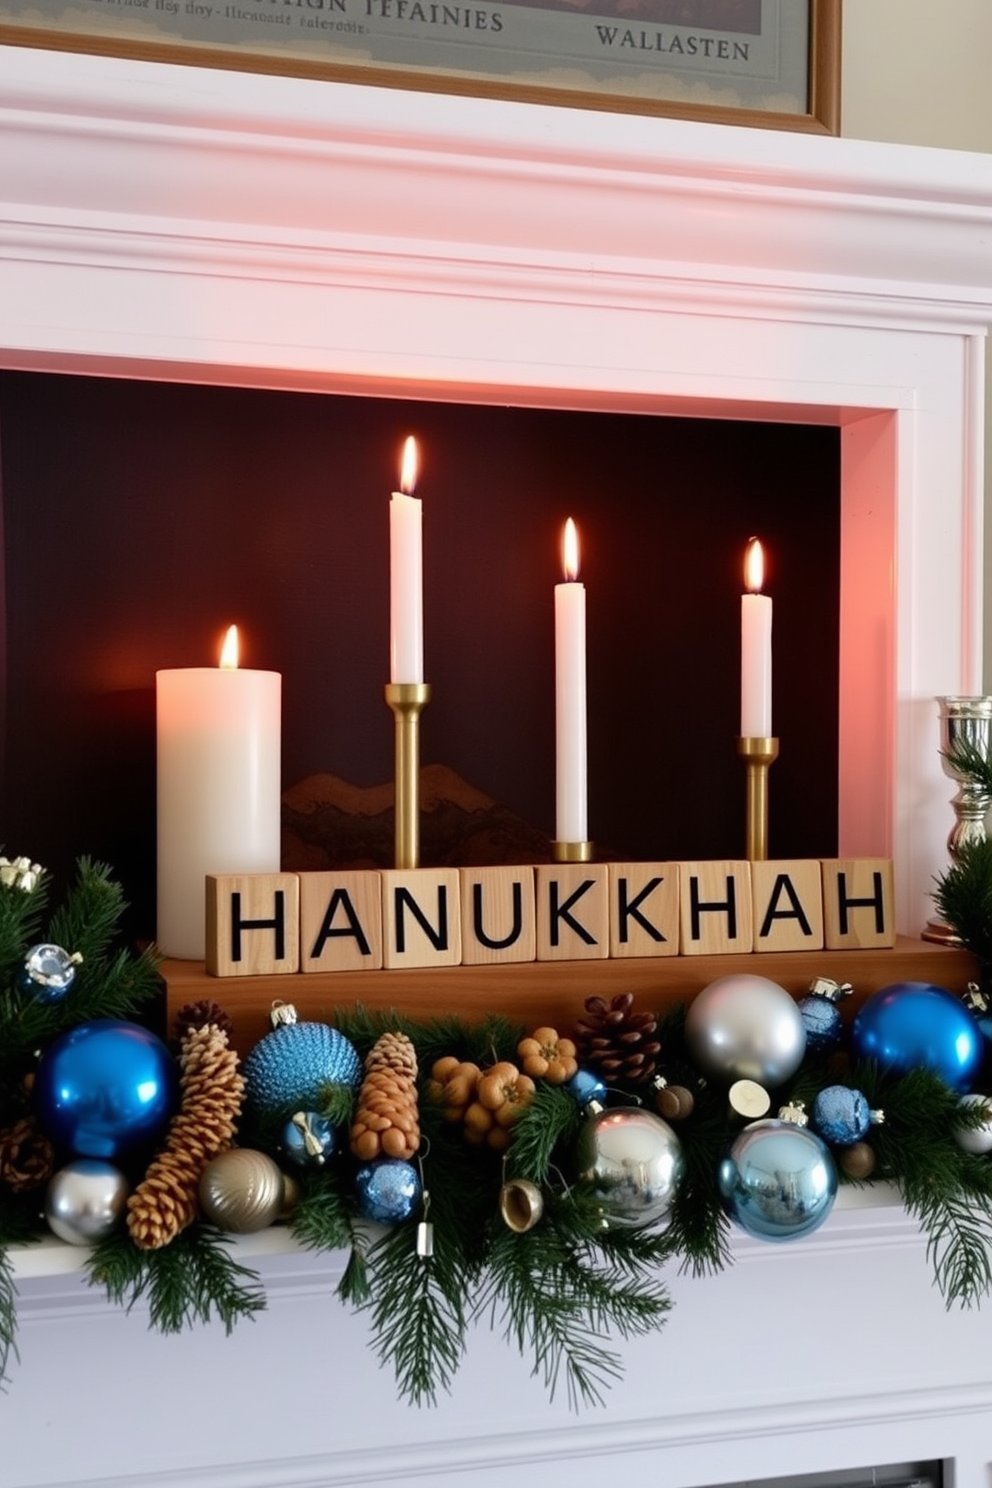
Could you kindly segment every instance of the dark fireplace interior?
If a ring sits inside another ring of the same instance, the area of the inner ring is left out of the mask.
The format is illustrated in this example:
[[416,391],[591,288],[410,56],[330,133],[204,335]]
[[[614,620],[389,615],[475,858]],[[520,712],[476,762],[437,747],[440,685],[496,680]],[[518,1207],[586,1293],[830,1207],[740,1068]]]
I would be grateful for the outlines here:
[[492,798],[498,810],[487,838],[458,843],[458,811],[424,836],[424,862],[517,861],[546,857],[554,823],[553,587],[560,577],[560,532],[569,514],[578,522],[588,607],[589,821],[599,856],[648,860],[742,856],[744,775],[734,747],[739,725],[739,601],[746,539],[760,535],[768,557],[766,589],[774,598],[774,728],[782,747],[771,776],[771,856],[826,857],[836,852],[840,475],[838,430],[820,426],[412,401],[28,373],[0,372],[0,422],[4,563],[0,851],[33,856],[62,878],[83,852],[111,863],[130,897],[134,934],[153,934],[155,852],[154,675],[157,668],[214,665],[227,623],[241,627],[244,665],[282,672],[287,868],[374,861],[374,851],[341,838],[302,843],[290,818],[298,793],[332,788],[311,778],[327,774],[358,788],[392,781],[392,719],[382,697],[388,674],[388,505],[404,436],[414,432],[421,446],[425,544],[425,662],[433,698],[423,717],[422,763],[447,767],[441,783],[457,805],[463,782]]

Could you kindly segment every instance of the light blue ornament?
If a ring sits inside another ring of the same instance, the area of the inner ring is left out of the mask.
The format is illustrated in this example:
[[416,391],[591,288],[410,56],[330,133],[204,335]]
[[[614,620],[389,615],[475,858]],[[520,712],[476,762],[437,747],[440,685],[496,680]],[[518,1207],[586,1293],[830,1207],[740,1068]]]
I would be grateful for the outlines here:
[[811,1234],[826,1220],[833,1206],[837,1190],[837,1170],[828,1148],[818,1136],[792,1120],[766,1119],[751,1124],[739,1134],[720,1166],[718,1178],[723,1206],[732,1220],[753,1237],[774,1242],[783,1242]]
[[278,1003],[271,1014],[276,1026],[249,1053],[243,1064],[247,1105],[257,1113],[277,1115],[301,1109],[313,1109],[320,1104],[321,1093],[330,1085],[345,1085],[356,1091],[361,1083],[362,1068],[359,1056],[352,1043],[337,1030],[323,1023],[297,1021],[295,1008]]
[[24,966],[18,977],[18,985],[21,990],[30,994],[35,1001],[44,1005],[52,1005],[62,1000],[69,992],[75,979],[77,965],[83,960],[79,952],[70,954],[55,944],[40,944],[31,948],[26,955]]
[[815,1097],[811,1112],[811,1121],[818,1134],[827,1142],[836,1146],[847,1147],[862,1139],[868,1131],[872,1122],[872,1115],[866,1097],[860,1091],[839,1084],[826,1087]]
[[355,1191],[359,1210],[366,1219],[385,1225],[397,1225],[409,1219],[416,1211],[421,1199],[422,1185],[418,1169],[407,1161],[397,1158],[381,1158],[360,1167],[355,1176]]
[[296,1165],[302,1167],[322,1166],[335,1150],[337,1143],[335,1129],[327,1118],[313,1111],[300,1111],[284,1124],[279,1144],[286,1157]]
[[126,1020],[100,1019],[76,1026],[57,1038],[43,1054],[34,1079],[34,1102],[40,1124],[53,1143],[77,1155],[111,1161],[160,1137],[176,1106],[178,1091],[177,1067],[165,1044],[146,1028]]
[[975,1081],[982,1062],[982,1036],[972,1015],[959,999],[941,987],[921,982],[900,982],[876,991],[860,1009],[852,1028],[852,1050],[858,1059],[876,1061],[884,1071],[901,1075],[919,1067],[930,1070],[955,1092],[967,1092]]

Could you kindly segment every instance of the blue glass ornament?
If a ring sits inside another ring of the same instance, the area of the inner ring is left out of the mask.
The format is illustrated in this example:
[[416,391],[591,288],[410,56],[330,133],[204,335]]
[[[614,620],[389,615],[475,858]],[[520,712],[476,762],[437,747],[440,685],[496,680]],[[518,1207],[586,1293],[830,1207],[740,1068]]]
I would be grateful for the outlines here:
[[416,1210],[421,1200],[422,1186],[418,1169],[406,1160],[395,1158],[381,1158],[360,1167],[355,1176],[355,1191],[359,1210],[366,1219],[385,1225],[395,1225],[409,1219]]
[[328,1085],[344,1085],[357,1090],[361,1082],[362,1068],[359,1056],[352,1043],[337,1030],[323,1023],[296,1021],[295,1009],[280,1004],[272,1015],[277,1024],[249,1053],[243,1064],[247,1104],[259,1113],[276,1115],[298,1109],[312,1109],[319,1105],[321,1093]]
[[730,1218],[751,1236],[774,1242],[784,1242],[811,1234],[827,1219],[837,1193],[837,1172],[832,1156],[823,1141],[808,1129],[790,1120],[766,1119],[751,1124],[739,1134],[720,1166],[718,1180],[723,1205]]
[[564,1085],[564,1089],[583,1107],[593,1100],[601,1102],[606,1100],[608,1093],[607,1086],[599,1077],[590,1071],[579,1069]]
[[281,1149],[287,1158],[299,1167],[322,1166],[327,1158],[335,1151],[337,1140],[335,1130],[329,1120],[315,1112],[297,1112],[283,1127],[280,1140]]
[[886,1071],[902,1075],[916,1068],[926,1068],[942,1079],[949,1088],[960,1093],[969,1090],[978,1074],[982,1057],[982,1039],[974,1019],[961,1000],[941,987],[921,982],[899,982],[873,993],[860,1010],[852,1028],[852,1050],[858,1059],[874,1060]]
[[806,1052],[813,1055],[830,1053],[840,1045],[843,1029],[842,1020],[838,1002],[842,997],[850,995],[852,991],[850,984],[840,984],[830,978],[818,977],[813,980],[807,995],[798,1002],[800,1016],[806,1031]]
[[36,1002],[46,1005],[52,1005],[62,1000],[69,992],[75,979],[77,965],[82,959],[78,953],[71,954],[55,944],[42,944],[32,947],[27,953],[23,968],[18,977],[18,985],[21,990],[30,994]]
[[871,1123],[871,1112],[866,1097],[859,1091],[840,1084],[826,1087],[815,1097],[811,1112],[812,1125],[823,1139],[833,1145],[847,1147],[862,1139],[869,1130]]
[[43,1054],[35,1076],[34,1099],[39,1122],[54,1143],[80,1156],[112,1160],[159,1137],[176,1107],[178,1090],[177,1067],[165,1044],[146,1028],[126,1020],[100,1019],[76,1026],[57,1038]]

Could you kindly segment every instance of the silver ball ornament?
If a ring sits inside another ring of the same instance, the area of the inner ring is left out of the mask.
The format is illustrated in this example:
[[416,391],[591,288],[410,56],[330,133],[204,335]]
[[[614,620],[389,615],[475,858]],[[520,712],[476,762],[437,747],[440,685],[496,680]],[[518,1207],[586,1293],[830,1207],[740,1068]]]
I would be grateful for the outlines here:
[[70,991],[75,980],[77,966],[83,959],[79,953],[69,953],[57,945],[46,943],[34,946],[27,952],[23,967],[18,977],[18,985],[21,990],[30,994],[35,1001],[43,1005],[52,1005],[62,1000]]
[[201,1177],[199,1189],[200,1206],[206,1218],[220,1229],[230,1233],[254,1233],[273,1224],[287,1209],[287,1180],[276,1162],[268,1155],[254,1149],[234,1148],[220,1154],[208,1163]]
[[984,1108],[985,1118],[980,1126],[955,1126],[953,1134],[956,1142],[964,1151],[978,1155],[992,1152],[992,1099],[980,1093],[964,1094],[959,1101],[960,1106],[980,1106]]
[[684,1155],[677,1135],[664,1119],[642,1108],[633,1106],[608,1109],[593,1107],[581,1127],[575,1149],[575,1166],[578,1185],[597,1203],[604,1229],[639,1227],[666,1222],[684,1169]]
[[801,1065],[806,1050],[806,1031],[798,1006],[786,990],[766,977],[740,972],[719,978],[698,993],[689,1006],[684,1033],[690,1056],[703,1075],[729,1083],[743,1078],[774,1090],[788,1081]]
[[53,1175],[47,1186],[45,1201],[45,1217],[49,1227],[58,1238],[70,1244],[80,1246],[94,1245],[111,1233],[123,1219],[129,1190],[127,1181],[122,1172],[110,1163],[96,1159],[80,1158],[69,1163]]

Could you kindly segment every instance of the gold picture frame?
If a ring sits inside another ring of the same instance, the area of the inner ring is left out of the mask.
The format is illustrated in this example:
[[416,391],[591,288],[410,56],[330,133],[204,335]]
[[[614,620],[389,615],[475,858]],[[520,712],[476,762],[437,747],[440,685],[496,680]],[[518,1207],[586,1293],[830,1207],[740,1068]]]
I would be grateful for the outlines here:
[[410,89],[829,134],[839,133],[841,0],[540,0],[314,0],[71,0],[0,0],[0,43]]

